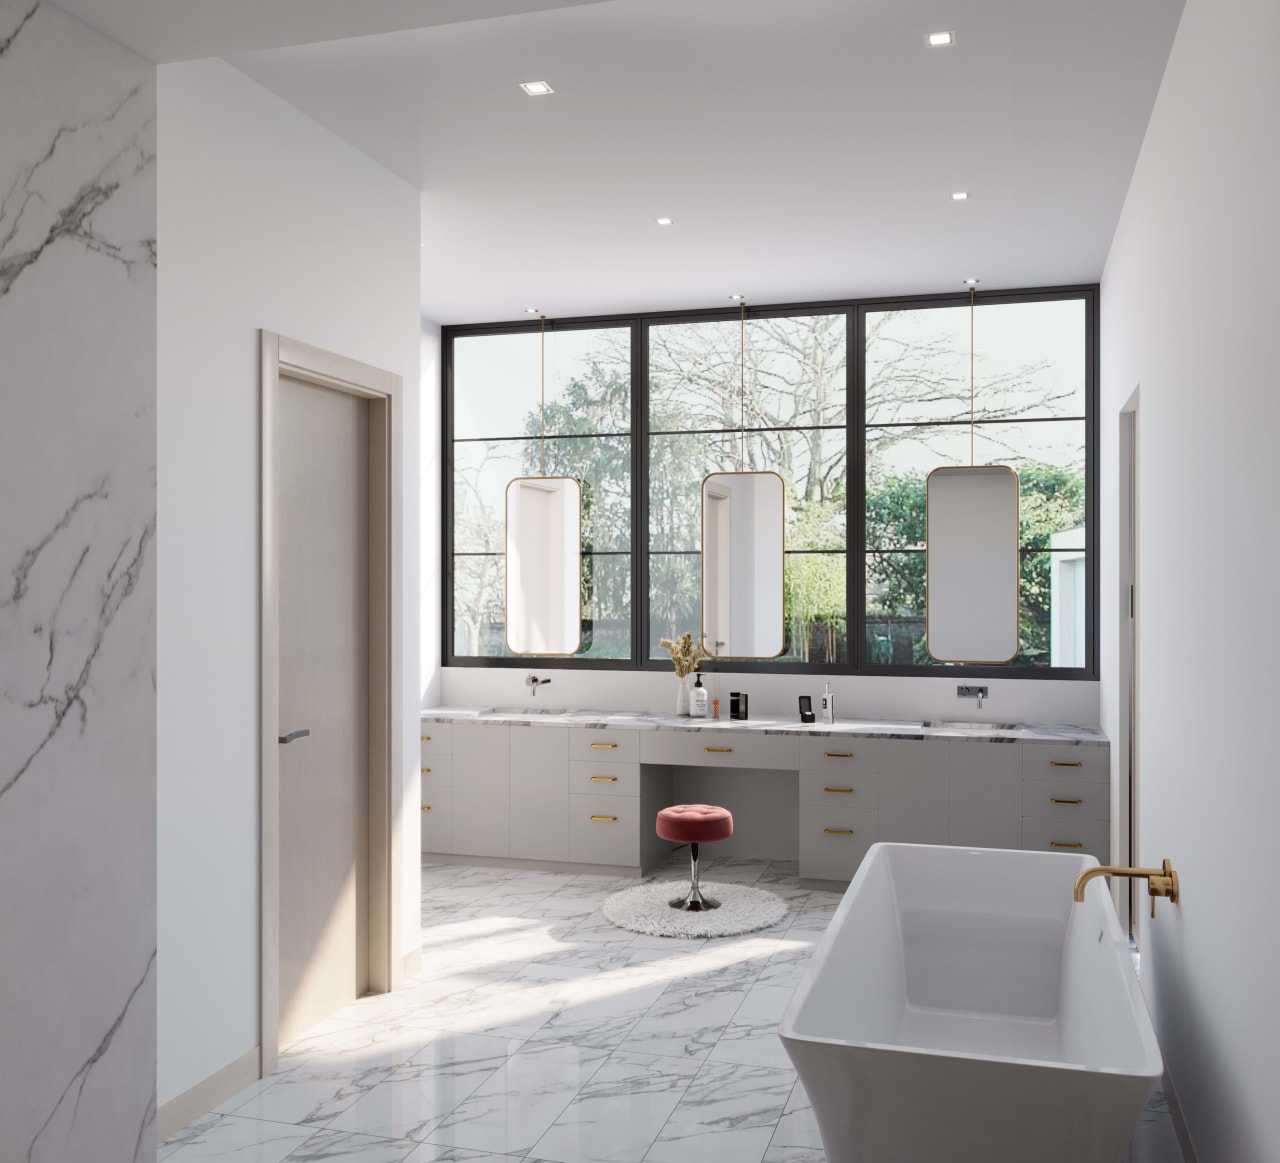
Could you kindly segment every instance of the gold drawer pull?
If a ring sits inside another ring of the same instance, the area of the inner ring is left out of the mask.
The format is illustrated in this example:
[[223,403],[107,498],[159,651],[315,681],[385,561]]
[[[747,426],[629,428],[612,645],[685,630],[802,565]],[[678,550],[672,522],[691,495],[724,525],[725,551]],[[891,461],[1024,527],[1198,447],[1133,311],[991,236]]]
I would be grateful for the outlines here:
[[593,821],[610,822],[617,822],[618,817],[614,816],[592,815],[589,819]]
[[431,773],[432,768],[427,767],[423,767],[425,768],[421,768],[421,773],[426,774]]
[[619,777],[597,776],[590,777],[590,781],[595,782],[617,782],[618,778]]
[[421,810],[425,812],[428,811],[432,810],[431,806],[427,805],[422,807]]
[[1081,805],[1083,801],[1080,799],[1062,799],[1050,797],[1050,804],[1069,805]]
[[619,744],[613,743],[597,743],[593,742],[589,746],[594,749],[616,749]]
[[833,835],[853,835],[854,833],[852,829],[838,829],[824,828],[824,834]]
[[1071,842],[1073,843],[1063,842],[1051,841],[1049,846],[1057,848],[1080,849],[1084,846],[1081,842]]
[[421,741],[431,741],[432,737],[428,735],[423,735],[425,736],[421,736]]
[[824,756],[828,758],[852,758],[854,753],[838,753],[824,752]]
[[722,748],[704,747],[704,752],[709,753],[731,753],[734,748]]
[[850,794],[854,792],[853,788],[824,787],[824,792],[833,793],[843,793]]
[[1060,767],[1079,768],[1083,766],[1082,761],[1067,762],[1061,761],[1050,761],[1050,766],[1055,767]]

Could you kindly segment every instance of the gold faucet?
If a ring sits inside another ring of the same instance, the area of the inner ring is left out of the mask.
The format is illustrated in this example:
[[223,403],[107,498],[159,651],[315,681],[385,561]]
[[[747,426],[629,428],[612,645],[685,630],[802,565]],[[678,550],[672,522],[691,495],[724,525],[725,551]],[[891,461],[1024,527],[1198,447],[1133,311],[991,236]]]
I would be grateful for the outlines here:
[[1151,900],[1151,917],[1155,917],[1155,901],[1157,897],[1167,897],[1173,903],[1177,903],[1179,898],[1179,885],[1178,874],[1173,869],[1169,860],[1165,858],[1160,869],[1153,869],[1111,866],[1099,866],[1087,869],[1077,877],[1074,888],[1074,900],[1078,903],[1084,900],[1085,887],[1090,880],[1100,876],[1120,876],[1146,879]]

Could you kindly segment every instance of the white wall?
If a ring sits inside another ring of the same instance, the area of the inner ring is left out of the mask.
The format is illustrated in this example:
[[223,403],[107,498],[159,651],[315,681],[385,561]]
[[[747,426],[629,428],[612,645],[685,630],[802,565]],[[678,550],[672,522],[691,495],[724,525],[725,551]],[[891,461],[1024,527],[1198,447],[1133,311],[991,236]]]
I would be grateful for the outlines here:
[[441,500],[442,480],[440,326],[424,319],[421,324],[420,351],[421,374],[419,471],[420,555],[420,671],[419,686],[421,706],[438,705],[442,696],[441,671],[441,535]]
[[[980,680],[990,688],[991,697],[978,712],[972,699],[956,699],[957,679],[834,676],[829,680],[836,697],[836,718],[943,718],[997,722],[1067,723],[1090,726],[1098,725],[1098,684],[1093,682],[1002,679]],[[427,705],[474,706],[547,706],[598,709],[674,712],[677,692],[674,672],[575,671],[540,668],[533,658],[527,668],[444,667],[440,697]],[[815,708],[827,678],[818,675],[734,674],[719,675],[723,717],[727,718],[729,691],[746,691],[752,716],[786,715],[798,718],[798,695],[813,695]],[[529,671],[553,680],[532,699],[523,680]]]
[[0,1161],[67,1163],[154,1158],[155,953],[155,227],[154,67],[51,5],[0,0],[0,496]]
[[1169,857],[1181,875],[1182,902],[1144,920],[1143,977],[1165,1059],[1203,1163],[1258,1163],[1280,1160],[1274,1093],[1280,1074],[1280,1023],[1273,993],[1280,946],[1274,895],[1280,788],[1270,722],[1274,713],[1280,622],[1273,610],[1278,572],[1276,447],[1280,434],[1280,373],[1277,369],[1275,275],[1280,266],[1280,218],[1274,205],[1280,182],[1280,75],[1274,48],[1280,40],[1280,7],[1270,0],[1188,0],[1101,285],[1104,505],[1103,724],[1114,734],[1123,704],[1115,648],[1118,637],[1116,514],[1117,413],[1138,386],[1138,628],[1140,795],[1138,857],[1144,865]]
[[[162,1105],[258,1045],[257,746],[258,328],[266,328],[398,373],[404,378],[405,481],[418,481],[419,285],[419,196],[411,188],[220,60],[162,66],[159,72],[159,417],[160,539],[159,574],[159,1099]],[[404,688],[411,711],[419,698],[418,495],[409,484],[402,518],[405,565]],[[407,850],[402,872],[406,953],[418,944],[418,811],[401,813]],[[419,803],[417,722],[406,714],[403,802],[413,809]]]

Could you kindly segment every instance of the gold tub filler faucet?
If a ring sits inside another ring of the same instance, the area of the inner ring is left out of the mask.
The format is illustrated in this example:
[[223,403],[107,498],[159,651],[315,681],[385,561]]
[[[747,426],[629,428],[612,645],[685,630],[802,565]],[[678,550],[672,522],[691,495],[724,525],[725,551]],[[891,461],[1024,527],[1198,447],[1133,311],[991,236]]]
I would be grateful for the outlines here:
[[1116,876],[1147,879],[1151,905],[1151,917],[1155,917],[1155,902],[1157,897],[1165,897],[1176,904],[1179,898],[1179,885],[1178,874],[1173,869],[1169,860],[1165,859],[1159,869],[1112,866],[1099,866],[1087,869],[1076,880],[1074,888],[1074,900],[1078,903],[1084,900],[1085,887],[1090,880],[1100,876]]

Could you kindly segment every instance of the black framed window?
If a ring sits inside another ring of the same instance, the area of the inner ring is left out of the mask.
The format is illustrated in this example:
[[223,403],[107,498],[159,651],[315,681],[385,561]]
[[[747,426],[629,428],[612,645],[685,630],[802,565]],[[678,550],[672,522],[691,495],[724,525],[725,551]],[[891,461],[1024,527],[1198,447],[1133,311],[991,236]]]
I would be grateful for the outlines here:
[[[546,472],[584,480],[584,648],[576,658],[538,660],[538,666],[667,669],[657,639],[699,627],[700,484],[706,473],[744,468],[779,471],[787,485],[786,649],[778,661],[717,663],[727,670],[938,675],[924,648],[924,480],[940,464],[1009,463],[1021,475],[1021,652],[1013,664],[999,667],[947,666],[955,675],[1090,678],[1096,675],[1097,596],[1096,509],[1097,288],[1090,286],[979,294],[974,313],[972,429],[968,295],[957,294],[746,309],[744,377],[739,374],[740,322],[732,310],[550,321],[547,333]],[[539,322],[445,328],[445,664],[527,666],[504,649],[503,496],[508,479],[542,470]]]

